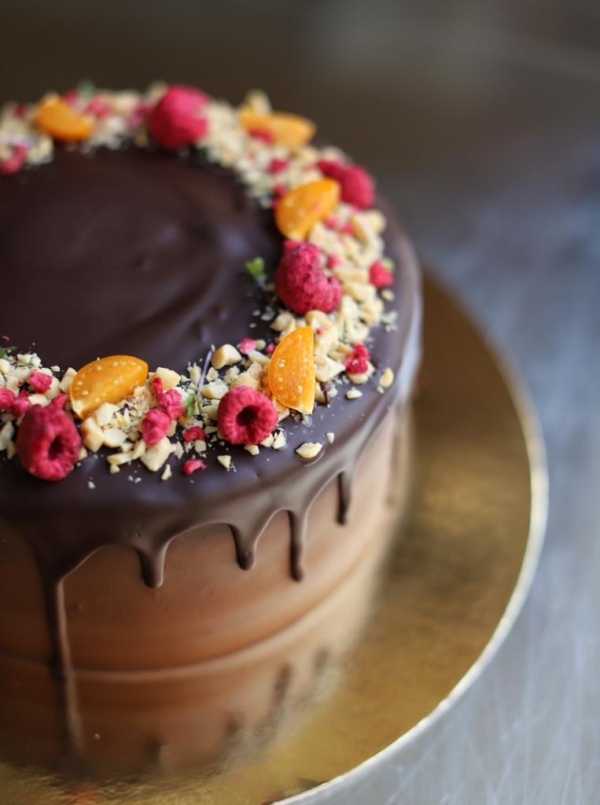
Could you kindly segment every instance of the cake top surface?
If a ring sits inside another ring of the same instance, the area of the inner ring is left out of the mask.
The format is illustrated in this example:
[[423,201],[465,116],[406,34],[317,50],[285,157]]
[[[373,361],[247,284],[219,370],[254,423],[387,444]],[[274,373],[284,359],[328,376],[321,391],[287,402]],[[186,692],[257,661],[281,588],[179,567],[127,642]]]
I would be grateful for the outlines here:
[[[304,118],[272,111],[263,93],[251,93],[240,108],[213,99],[193,88],[155,84],[145,93],[100,91],[86,85],[61,96],[49,95],[36,104],[8,104],[0,117],[0,260],[3,268],[2,350],[0,354],[0,513],[20,520],[27,501],[35,497],[34,519],[66,505],[72,513],[123,511],[134,499],[163,512],[169,507],[182,513],[179,531],[186,528],[183,503],[202,504],[206,522],[231,522],[224,514],[234,495],[257,521],[304,499],[347,466],[398,398],[400,368],[418,315],[418,280],[410,247],[376,195],[371,177],[338,149],[313,144],[314,125]],[[269,506],[254,505],[260,495],[269,497]]]

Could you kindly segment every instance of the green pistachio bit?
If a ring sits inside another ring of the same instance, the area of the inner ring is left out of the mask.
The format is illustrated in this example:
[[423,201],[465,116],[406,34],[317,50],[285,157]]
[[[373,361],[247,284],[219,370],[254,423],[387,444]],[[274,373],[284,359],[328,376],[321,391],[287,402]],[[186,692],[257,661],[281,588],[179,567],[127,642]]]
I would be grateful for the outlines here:
[[257,257],[246,262],[245,265],[246,269],[257,283],[261,284],[266,280],[265,265],[264,261],[262,257]]

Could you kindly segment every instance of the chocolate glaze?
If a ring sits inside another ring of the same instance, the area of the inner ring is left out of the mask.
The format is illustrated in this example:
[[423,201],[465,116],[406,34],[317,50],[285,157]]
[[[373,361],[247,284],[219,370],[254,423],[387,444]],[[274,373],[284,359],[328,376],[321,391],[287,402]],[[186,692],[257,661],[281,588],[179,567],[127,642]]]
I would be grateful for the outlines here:
[[[21,350],[35,349],[46,365],[77,368],[96,357],[119,353],[140,356],[150,364],[184,371],[188,362],[202,363],[210,346],[249,337],[273,340],[273,331],[253,313],[262,306],[262,292],[243,268],[246,259],[263,256],[269,274],[274,271],[281,248],[281,237],[274,228],[271,211],[259,208],[231,173],[192,158],[128,149],[117,152],[102,150],[91,156],[58,148],[52,164],[0,180],[0,261],[4,291],[0,327]],[[77,745],[77,714],[61,584],[66,575],[104,544],[125,544],[137,551],[145,584],[160,587],[168,542],[193,527],[220,522],[230,527],[240,568],[253,567],[261,532],[278,511],[288,511],[290,527],[290,570],[297,581],[304,574],[302,555],[307,512],[319,492],[337,475],[339,481],[339,520],[344,523],[350,505],[353,468],[363,448],[398,399],[398,383],[383,395],[376,393],[373,377],[359,399],[347,402],[341,393],[329,407],[317,406],[309,425],[287,421],[288,449],[281,451],[263,450],[254,458],[240,447],[227,446],[217,452],[232,455],[236,472],[224,472],[211,450],[207,472],[191,477],[183,477],[174,463],[174,478],[165,483],[142,467],[111,476],[101,455],[88,458],[68,478],[54,485],[28,475],[16,460],[0,459],[0,515],[26,537],[35,553],[45,591],[53,648],[52,667],[61,681],[70,743]],[[390,366],[399,377],[408,336],[419,316],[419,282],[411,249],[388,213],[387,251],[396,262],[397,332],[375,331],[370,345],[373,362],[381,369]],[[317,459],[303,463],[292,451],[304,441],[322,441],[325,446]],[[329,446],[324,434],[333,430],[336,442]]]

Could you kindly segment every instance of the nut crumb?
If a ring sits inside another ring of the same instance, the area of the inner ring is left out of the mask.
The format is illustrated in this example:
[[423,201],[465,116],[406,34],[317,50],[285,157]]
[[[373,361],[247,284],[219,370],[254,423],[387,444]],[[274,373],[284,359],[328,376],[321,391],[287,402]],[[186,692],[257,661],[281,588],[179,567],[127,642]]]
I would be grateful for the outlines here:
[[350,400],[356,399],[361,397],[363,393],[359,390],[355,388],[350,388],[346,393],[346,398]]
[[394,372],[388,366],[383,372],[379,380],[379,386],[384,389],[389,388],[392,384],[394,380]]
[[231,469],[232,465],[232,460],[231,456],[227,455],[221,455],[217,457],[217,461],[227,470]]
[[335,436],[334,432],[327,432],[326,435],[327,440],[329,444],[332,444],[334,442]]
[[322,443],[317,442],[315,443],[309,442],[305,442],[297,448],[295,452],[303,459],[307,460],[316,457],[321,451],[323,446]]

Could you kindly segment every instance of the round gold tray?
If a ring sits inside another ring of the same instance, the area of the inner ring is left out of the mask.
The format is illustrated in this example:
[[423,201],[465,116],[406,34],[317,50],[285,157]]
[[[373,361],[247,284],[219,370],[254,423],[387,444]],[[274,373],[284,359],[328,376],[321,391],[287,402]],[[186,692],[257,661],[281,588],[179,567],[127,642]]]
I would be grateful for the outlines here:
[[264,805],[291,797],[290,802],[320,801],[319,792],[301,793],[321,786],[324,794],[351,785],[357,767],[369,760],[373,774],[385,754],[401,751],[402,746],[446,709],[468,686],[492,656],[513,623],[530,585],[543,539],[547,489],[543,447],[535,420],[522,394],[454,301],[429,280],[425,282],[424,362],[414,412],[414,480],[408,508],[367,629],[329,695],[312,707],[298,725],[249,753],[185,778],[140,780],[111,785],[51,778],[0,765],[0,803],[7,805],[197,805]]

